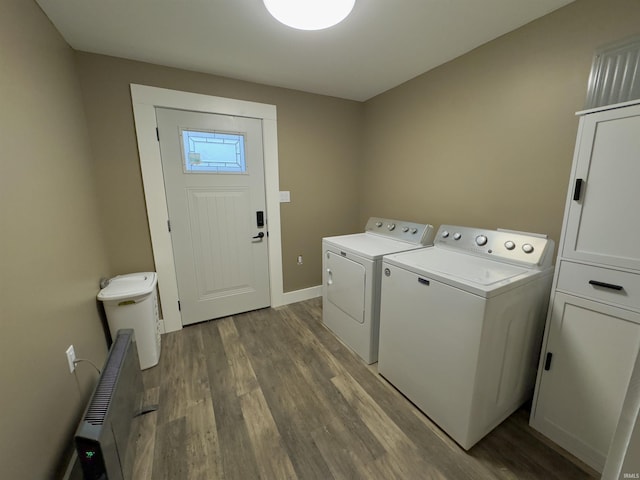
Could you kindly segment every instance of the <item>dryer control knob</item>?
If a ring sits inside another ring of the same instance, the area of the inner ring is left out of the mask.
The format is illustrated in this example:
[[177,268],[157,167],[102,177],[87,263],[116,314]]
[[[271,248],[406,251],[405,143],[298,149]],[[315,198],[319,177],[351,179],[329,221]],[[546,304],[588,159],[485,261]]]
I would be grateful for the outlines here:
[[383,224],[383,223],[378,221],[375,225],[376,225],[376,227],[380,228]]
[[462,234],[461,234],[457,232],[453,235],[454,240],[460,240],[462,238]]
[[396,225],[394,224],[388,224],[387,227],[389,231],[393,231],[395,229]]
[[405,233],[409,231],[409,227],[404,227],[401,229],[403,230],[401,231]]
[[526,243],[527,244],[523,244],[522,249],[525,253],[529,254],[533,252],[534,251],[534,247],[530,244]]
[[505,248],[508,250],[513,250],[515,247],[515,243],[512,241],[506,241],[504,244]]
[[411,234],[416,234],[418,231],[418,229],[416,228],[412,228],[411,230]]
[[441,234],[442,238],[448,238],[450,234],[449,233],[449,232],[445,230]]
[[487,241],[487,237],[484,235],[478,235],[475,240],[476,240],[476,244],[479,246],[482,246],[486,245]]

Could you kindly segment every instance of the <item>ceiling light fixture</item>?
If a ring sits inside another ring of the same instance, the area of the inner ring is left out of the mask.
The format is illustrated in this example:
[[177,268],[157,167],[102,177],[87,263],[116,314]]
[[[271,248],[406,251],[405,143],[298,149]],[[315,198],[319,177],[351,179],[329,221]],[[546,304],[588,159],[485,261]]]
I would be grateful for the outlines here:
[[351,12],[355,4],[355,0],[263,0],[264,4],[271,15],[282,23],[291,27],[302,30],[316,30],[325,29],[335,25],[345,19]]

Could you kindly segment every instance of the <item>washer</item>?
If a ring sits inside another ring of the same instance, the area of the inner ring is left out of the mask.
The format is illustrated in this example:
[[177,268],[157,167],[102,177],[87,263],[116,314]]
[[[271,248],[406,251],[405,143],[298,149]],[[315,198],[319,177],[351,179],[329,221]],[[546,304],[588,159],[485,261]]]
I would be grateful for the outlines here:
[[364,233],[330,237],[324,238],[322,243],[323,253],[323,323],[368,364],[376,362],[378,358],[379,308],[380,302],[380,284],[382,257],[387,254],[422,248],[432,244],[435,230],[431,225],[372,217],[367,222]]
[[391,255],[384,257],[381,296],[380,341],[378,371],[463,448],[470,448],[524,403],[532,394],[553,273],[552,258],[554,243],[543,236],[503,230],[496,231],[444,225],[439,228],[433,248]]

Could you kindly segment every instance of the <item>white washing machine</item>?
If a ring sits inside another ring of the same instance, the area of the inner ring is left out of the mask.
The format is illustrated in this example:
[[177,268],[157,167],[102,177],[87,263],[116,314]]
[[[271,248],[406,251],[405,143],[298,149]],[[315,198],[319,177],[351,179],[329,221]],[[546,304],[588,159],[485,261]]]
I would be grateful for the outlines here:
[[376,362],[378,358],[378,343],[381,265],[383,255],[421,248],[432,244],[435,228],[429,225],[373,217],[367,222],[364,233],[330,237],[324,238],[322,243],[323,253],[323,323],[357,354],[369,364]]
[[439,230],[432,248],[386,256],[383,261],[378,371],[464,449],[470,448],[524,403],[532,394],[553,273],[552,258],[554,243],[543,236],[506,231],[442,225]]

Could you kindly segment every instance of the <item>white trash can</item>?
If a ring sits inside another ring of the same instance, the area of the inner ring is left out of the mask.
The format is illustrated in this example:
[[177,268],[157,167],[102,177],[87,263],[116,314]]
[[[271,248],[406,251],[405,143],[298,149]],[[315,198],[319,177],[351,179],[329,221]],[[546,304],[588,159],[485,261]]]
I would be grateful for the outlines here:
[[103,302],[112,338],[116,338],[118,329],[133,329],[138,351],[141,369],[150,368],[158,363],[160,355],[161,340],[159,324],[159,317],[156,286],[157,282],[157,276],[155,272],[144,272],[116,276],[109,280],[109,284],[98,293],[97,298]]

